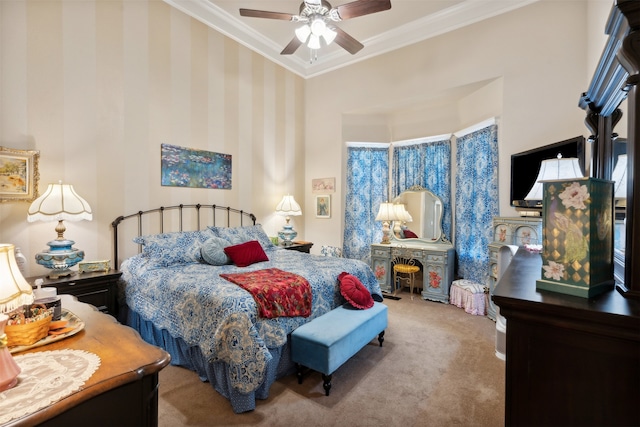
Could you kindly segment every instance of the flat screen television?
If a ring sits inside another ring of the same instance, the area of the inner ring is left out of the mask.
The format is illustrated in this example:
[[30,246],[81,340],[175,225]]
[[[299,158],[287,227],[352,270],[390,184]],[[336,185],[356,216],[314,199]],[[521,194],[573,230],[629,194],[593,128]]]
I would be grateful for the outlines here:
[[517,208],[542,208],[542,201],[528,200],[524,199],[531,189],[537,178],[542,160],[557,158],[558,153],[561,153],[563,158],[577,158],[583,174],[585,170],[585,139],[582,135],[573,138],[536,148],[523,152],[511,155],[511,189],[510,193],[511,201],[511,205]]

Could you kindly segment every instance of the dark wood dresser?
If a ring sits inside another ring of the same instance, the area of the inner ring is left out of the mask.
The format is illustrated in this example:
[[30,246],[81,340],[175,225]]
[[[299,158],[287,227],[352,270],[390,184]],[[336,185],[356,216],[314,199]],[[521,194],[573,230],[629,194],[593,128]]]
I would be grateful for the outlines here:
[[34,288],[36,279],[43,279],[42,287],[55,287],[58,294],[68,294],[76,296],[79,301],[93,305],[101,311],[116,317],[118,313],[117,300],[117,285],[122,272],[113,269],[108,271],[77,273],[72,276],[53,279],[42,276],[27,277],[26,279]]
[[98,355],[101,360],[99,368],[85,383],[79,390],[49,406],[29,415],[11,421],[4,426],[31,426],[35,425],[54,426],[158,426],[158,372],[170,363],[170,357],[168,353],[143,341],[135,330],[117,323],[113,317],[102,313],[89,304],[80,302],[70,295],[61,295],[62,306],[80,318],[85,324],[84,329],[71,337],[21,353],[67,349],[83,350]]
[[500,314],[507,318],[506,343],[506,426],[640,426],[640,301],[623,297],[616,289],[590,299],[544,291],[536,291],[536,280],[541,277],[542,257],[520,248],[495,288],[493,299],[500,309]]

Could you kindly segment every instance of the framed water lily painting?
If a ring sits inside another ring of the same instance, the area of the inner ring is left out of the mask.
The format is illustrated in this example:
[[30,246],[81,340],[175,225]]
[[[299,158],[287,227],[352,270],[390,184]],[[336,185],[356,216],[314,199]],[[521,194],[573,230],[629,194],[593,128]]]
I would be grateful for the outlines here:
[[31,150],[22,150],[3,147],[0,147],[0,202],[24,201],[30,202],[36,199],[38,195],[38,186],[39,176],[38,167],[39,151]]
[[168,144],[161,144],[161,186],[186,187],[216,189],[232,189],[232,155],[182,147]]

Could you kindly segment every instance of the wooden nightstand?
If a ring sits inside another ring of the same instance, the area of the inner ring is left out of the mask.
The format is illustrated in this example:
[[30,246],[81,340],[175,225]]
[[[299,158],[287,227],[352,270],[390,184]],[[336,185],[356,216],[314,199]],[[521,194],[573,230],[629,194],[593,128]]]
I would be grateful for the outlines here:
[[309,253],[311,248],[314,244],[312,242],[302,241],[293,241],[291,245],[285,246],[281,244],[280,245],[282,248],[290,250],[295,250],[300,252]]
[[118,280],[122,273],[117,270],[111,270],[107,272],[95,272],[77,273],[72,276],[64,277],[56,279],[50,279],[45,276],[37,276],[25,278],[35,289],[35,279],[43,279],[42,287],[56,287],[58,294],[70,294],[76,296],[78,300],[92,305],[102,312],[107,313],[115,317],[118,313],[117,300],[117,286]]

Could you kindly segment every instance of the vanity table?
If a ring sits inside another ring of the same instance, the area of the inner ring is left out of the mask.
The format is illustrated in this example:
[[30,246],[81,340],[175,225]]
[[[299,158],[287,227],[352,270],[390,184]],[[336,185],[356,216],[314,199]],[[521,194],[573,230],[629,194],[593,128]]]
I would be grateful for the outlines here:
[[[386,293],[393,293],[398,286],[393,283],[393,267],[392,263],[394,247],[402,247],[410,249],[413,257],[421,268],[422,276],[422,298],[428,300],[449,303],[449,290],[454,275],[455,251],[452,244],[442,234],[442,218],[443,206],[440,198],[428,190],[418,187],[412,187],[395,198],[392,202],[404,204],[411,217],[411,222],[395,221],[391,226],[393,232],[389,244],[371,244],[371,265],[382,291]],[[404,229],[408,229],[417,235],[417,238],[404,238]]]

